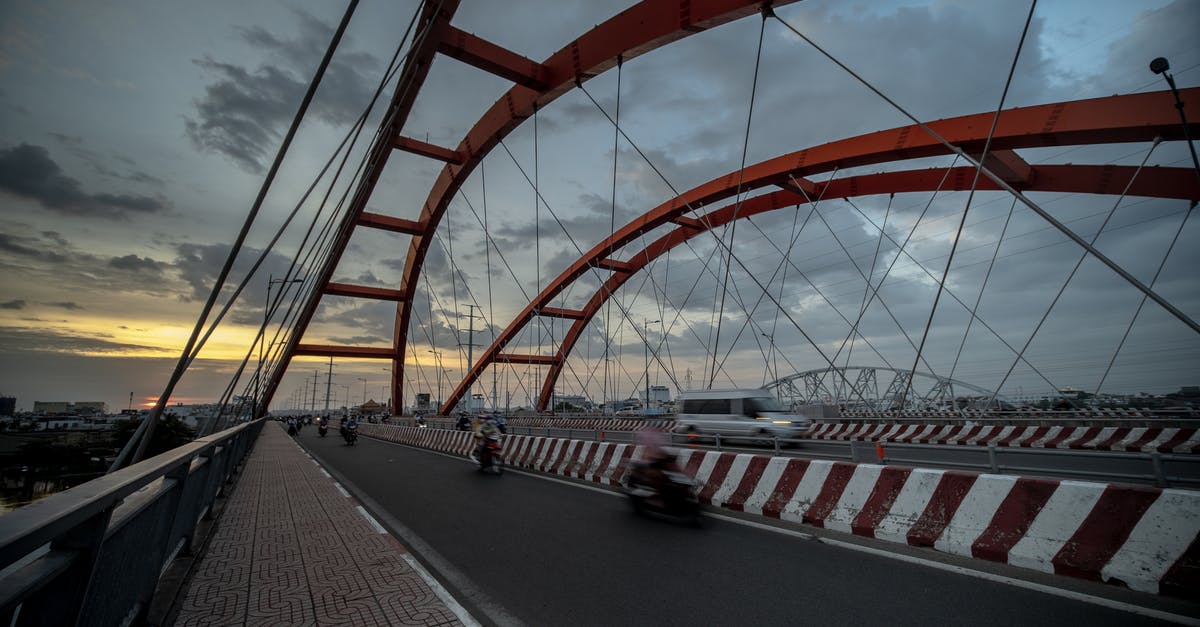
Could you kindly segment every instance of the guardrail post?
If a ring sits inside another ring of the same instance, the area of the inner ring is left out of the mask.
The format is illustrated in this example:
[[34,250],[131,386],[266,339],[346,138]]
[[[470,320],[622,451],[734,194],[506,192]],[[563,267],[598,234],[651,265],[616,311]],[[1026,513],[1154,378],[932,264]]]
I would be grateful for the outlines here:
[[721,449],[721,438],[720,434],[715,434],[715,449],[718,451],[722,450]]
[[781,453],[780,443],[778,435],[774,435],[773,438],[774,448],[774,452],[777,456]]
[[987,447],[990,470],[992,474],[998,474],[999,470],[996,447],[994,446],[989,446]]
[[1156,486],[1162,488],[1167,488],[1169,485],[1164,473],[1161,454],[1156,451],[1151,453],[1151,459]]

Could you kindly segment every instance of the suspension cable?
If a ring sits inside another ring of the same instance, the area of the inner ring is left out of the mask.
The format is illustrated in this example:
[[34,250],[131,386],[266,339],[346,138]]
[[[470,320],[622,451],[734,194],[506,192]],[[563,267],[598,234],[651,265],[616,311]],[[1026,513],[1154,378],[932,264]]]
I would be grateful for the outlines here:
[[[1065,291],[1072,279],[1087,257],[1086,251],[1078,260],[1066,278],[1044,313],[1019,352],[1018,357],[1022,356],[1032,343],[1040,329]],[[1161,138],[1156,137],[1154,142],[1146,154],[1144,159],[1135,171],[1096,232],[1091,241],[1092,246],[1097,241],[1150,157],[1161,142]],[[1018,362],[1014,361],[1010,366],[989,401],[988,406],[994,401],[997,394],[1014,370]]]
[[1152,290],[1091,245],[1083,238],[1073,231],[980,162],[972,157],[959,147],[951,143],[923,122],[919,120],[906,110],[798,30],[773,12],[768,6],[763,10],[770,12],[780,23],[885,101],[900,113],[912,121],[932,138],[976,167],[999,187],[1016,197],[1019,201],[1116,273],[1127,282],[1146,295],[1195,332],[1200,333],[1200,324],[1193,320],[1183,312]]
[[[761,55],[767,17],[767,12],[763,11],[761,16],[760,27],[753,78],[743,142],[739,176],[735,194],[735,204],[733,214],[733,218],[728,225],[730,249],[731,252],[735,239],[738,215],[743,201],[741,196],[748,150],[748,145],[761,60]],[[716,317],[716,328],[713,349],[713,368],[710,376],[708,388],[711,388],[716,376],[717,365],[716,360],[718,352],[725,300],[728,285],[730,266],[728,256],[725,260],[725,275],[721,287],[720,307]]]

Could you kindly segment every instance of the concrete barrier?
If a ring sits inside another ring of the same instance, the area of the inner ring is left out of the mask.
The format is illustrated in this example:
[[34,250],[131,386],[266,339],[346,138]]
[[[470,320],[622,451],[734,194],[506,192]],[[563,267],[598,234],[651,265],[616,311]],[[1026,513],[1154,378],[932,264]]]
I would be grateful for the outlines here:
[[1090,450],[1200,454],[1200,430],[1195,428],[1159,427],[1011,426],[993,425],[935,425],[868,423],[818,423],[808,437],[817,440],[852,440],[908,443]]
[[[707,505],[966,556],[1000,562],[1044,572],[1127,585],[1137,591],[1200,599],[1200,492],[1087,482],[1031,478],[690,449],[679,452],[679,464],[697,481],[700,498]],[[507,436],[504,455],[511,466],[612,486],[620,483],[630,462],[642,453],[637,445],[529,436]],[[470,433],[436,429],[362,424],[363,435],[465,456],[472,446]]]

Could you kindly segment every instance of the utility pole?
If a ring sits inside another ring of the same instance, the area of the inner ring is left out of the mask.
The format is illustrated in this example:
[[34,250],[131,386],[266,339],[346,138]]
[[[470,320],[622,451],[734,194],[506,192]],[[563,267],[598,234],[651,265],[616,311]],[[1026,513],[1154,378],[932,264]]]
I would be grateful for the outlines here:
[[650,321],[644,320],[644,329],[643,338],[645,345],[645,360],[646,374],[645,401],[643,415],[648,415],[650,407],[650,385],[649,362],[649,348],[648,325],[652,323],[659,323],[661,320]]
[[316,404],[317,386],[319,378],[319,370],[314,370],[313,383],[312,394],[310,400],[311,406],[310,413],[315,414]]
[[[474,319],[478,317],[482,318],[482,316],[476,316],[473,311],[479,307],[472,304],[468,304],[468,314],[465,315],[469,320],[469,331],[467,347],[468,348],[467,371],[470,371],[474,364],[473,355],[473,351],[474,345],[473,341],[474,325]],[[471,403],[474,397],[472,393],[474,384],[467,390],[468,405],[468,410],[473,410]],[[458,345],[462,346],[461,341]],[[495,405],[493,400],[493,406]]]
[[332,376],[333,361],[333,357],[330,356],[327,379],[324,415],[328,415],[330,407],[329,408]]

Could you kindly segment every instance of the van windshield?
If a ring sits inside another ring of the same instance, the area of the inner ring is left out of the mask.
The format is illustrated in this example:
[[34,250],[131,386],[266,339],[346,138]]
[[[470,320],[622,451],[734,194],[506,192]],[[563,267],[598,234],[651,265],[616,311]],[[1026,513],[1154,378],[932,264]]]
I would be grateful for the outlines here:
[[781,412],[786,411],[774,397],[757,397],[743,400],[747,413],[754,412]]

